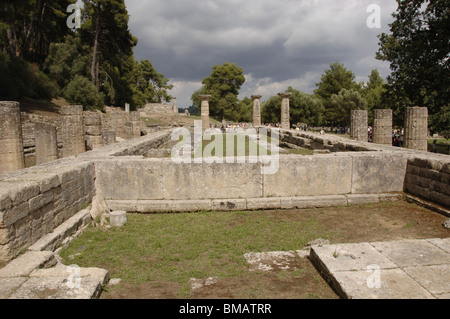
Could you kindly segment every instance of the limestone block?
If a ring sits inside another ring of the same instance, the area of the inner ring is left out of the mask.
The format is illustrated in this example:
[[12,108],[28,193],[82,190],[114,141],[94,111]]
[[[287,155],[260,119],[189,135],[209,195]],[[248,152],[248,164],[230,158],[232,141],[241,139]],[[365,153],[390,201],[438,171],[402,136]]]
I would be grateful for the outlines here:
[[58,159],[58,154],[57,133],[56,126],[50,124],[44,123],[35,123],[35,144],[36,150],[35,154],[36,158],[36,163],[37,165],[53,161]]
[[1,145],[0,150],[0,175],[15,171],[24,168],[25,166],[23,147],[22,127],[20,113],[20,105],[18,102],[0,101],[0,141]]
[[122,227],[127,221],[126,211],[114,211],[109,214],[110,218],[110,225],[114,227]]
[[347,194],[351,192],[351,178],[352,158],[348,156],[338,156],[319,155],[315,156],[280,156],[279,169],[277,173],[272,175],[264,175],[264,197],[292,197]]
[[352,178],[352,183],[351,194],[373,194],[395,192],[402,192],[404,188],[404,178],[406,173],[407,161],[406,157],[393,154],[382,155],[380,154],[375,155],[365,154],[352,154],[353,159]]
[[56,264],[56,260],[53,253],[48,251],[36,252],[32,252],[30,251],[18,257],[11,262],[6,266],[0,270],[0,278],[5,278],[27,276],[35,269],[45,267],[50,267]]

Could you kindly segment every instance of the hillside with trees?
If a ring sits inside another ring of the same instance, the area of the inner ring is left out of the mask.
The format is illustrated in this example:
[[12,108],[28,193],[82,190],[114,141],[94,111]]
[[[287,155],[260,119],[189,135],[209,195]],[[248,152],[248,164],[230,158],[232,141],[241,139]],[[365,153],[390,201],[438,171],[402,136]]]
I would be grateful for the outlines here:
[[18,0],[2,3],[0,14],[0,98],[5,99],[18,100],[25,98],[44,100],[61,97],[74,104],[82,104],[85,109],[101,109],[104,105],[121,106],[128,102],[133,110],[150,102],[170,102],[172,98],[168,93],[172,88],[167,78],[162,74],[157,72],[149,60],[137,61],[132,52],[138,41],[130,32],[128,26],[129,17],[124,0],[82,0],[80,27],[71,29],[70,15],[67,11],[69,5],[76,4],[74,0]]

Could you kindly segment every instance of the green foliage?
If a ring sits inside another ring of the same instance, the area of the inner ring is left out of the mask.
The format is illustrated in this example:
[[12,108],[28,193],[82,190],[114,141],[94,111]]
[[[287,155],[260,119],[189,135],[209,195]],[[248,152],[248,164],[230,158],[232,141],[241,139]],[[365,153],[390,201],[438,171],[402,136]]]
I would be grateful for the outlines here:
[[67,35],[64,42],[56,43],[52,43],[49,48],[49,53],[43,65],[43,70],[48,74],[50,78],[55,80],[62,89],[77,75],[88,76],[88,72],[87,72],[89,63],[88,52],[83,45],[79,36],[75,35]]
[[77,2],[74,0],[15,0],[13,1],[4,1],[1,6],[0,15],[0,50],[7,52],[12,56],[20,57],[28,61],[40,64],[44,61],[51,43],[58,41],[71,31],[67,27],[66,23],[67,15],[66,10],[69,4]]
[[221,65],[215,65],[211,74],[202,81],[203,87],[194,93],[191,98],[195,106],[200,107],[200,101],[197,97],[202,94],[208,94],[212,96],[209,102],[210,108],[210,115],[221,121],[225,118],[232,121],[238,121],[240,112],[239,110],[240,106],[237,96],[238,96],[240,87],[244,84],[245,78],[243,75],[243,70],[234,63],[228,63],[228,62]]
[[340,119],[339,110],[337,110],[331,100],[331,97],[340,93],[342,89],[360,91],[362,86],[354,81],[355,77],[354,73],[346,69],[342,63],[336,62],[330,64],[330,69],[325,71],[321,78],[321,82],[316,83],[317,88],[314,92],[316,96],[320,98],[325,108],[325,124],[333,124]]
[[[311,125],[321,125],[323,122],[323,116],[325,109],[321,100],[315,96],[289,87],[287,91],[292,93],[290,100],[290,120],[292,124],[301,123]],[[262,121],[265,123],[279,123],[281,115],[281,97],[277,96],[273,96],[263,103],[262,108]]]
[[8,54],[0,51],[0,98],[7,99],[17,100],[23,97],[28,97],[36,99],[49,99],[53,96],[57,95],[59,90],[57,84],[49,79],[47,75],[40,71],[37,66],[29,63],[17,57],[12,57]]
[[397,0],[399,9],[392,15],[395,19],[390,26],[390,34],[383,33],[379,36],[380,47],[377,53],[377,59],[390,62],[392,73],[388,78],[387,90],[383,95],[384,103],[388,104],[394,111],[394,115],[398,125],[402,124],[406,107],[417,105],[428,108],[430,116],[430,127],[434,132],[448,130],[449,123],[441,120],[446,118],[450,99],[450,62],[449,58],[450,46],[450,8],[445,0],[428,1],[422,0]]
[[385,87],[385,82],[383,78],[379,74],[378,70],[374,69],[369,76],[369,80],[363,88],[362,91],[362,95],[367,102],[368,106],[369,119],[369,123],[373,123],[373,109],[387,108],[383,104],[382,97],[386,90]]
[[84,110],[101,109],[104,105],[104,97],[102,93],[97,93],[96,89],[93,83],[88,79],[80,75],[76,75],[70,83],[66,87],[63,92],[64,98],[71,103],[79,105],[83,105]]
[[245,97],[245,98],[238,102],[238,122],[240,122],[251,123],[253,119],[253,99],[249,98],[250,97]]
[[342,89],[339,93],[332,95],[331,100],[331,104],[335,111],[335,123],[344,126],[349,126],[351,122],[351,110],[363,110],[367,109],[368,105],[367,101],[363,98],[359,92],[355,90]]

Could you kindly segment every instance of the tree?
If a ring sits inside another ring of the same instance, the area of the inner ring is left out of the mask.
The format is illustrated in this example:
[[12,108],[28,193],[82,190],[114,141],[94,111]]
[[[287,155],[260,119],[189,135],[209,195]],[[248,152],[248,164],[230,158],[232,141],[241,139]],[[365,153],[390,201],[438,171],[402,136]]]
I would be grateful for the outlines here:
[[323,114],[325,109],[321,100],[312,94],[309,94],[289,87],[287,91],[292,93],[290,100],[290,107],[291,119],[292,123],[301,123],[311,125],[321,125],[323,121]]
[[87,55],[88,51],[81,41],[80,37],[75,34],[73,35],[67,35],[64,42],[52,43],[49,48],[49,53],[42,67],[43,71],[56,81],[62,90],[76,75],[88,76],[88,71],[89,59]]
[[417,105],[429,108],[430,118],[430,128],[433,132],[448,129],[448,122],[444,123],[439,119],[445,116],[446,108],[450,103],[450,8],[445,0],[428,1],[424,0],[397,0],[398,4],[397,11],[392,15],[395,19],[390,26],[390,34],[383,33],[379,37],[379,43],[380,47],[376,57],[381,60],[390,62],[392,72],[387,81],[387,89],[382,98],[393,108],[396,121],[403,122],[406,107]]
[[379,74],[378,70],[374,69],[369,76],[369,81],[365,85],[362,90],[362,95],[365,99],[367,101],[369,114],[369,122],[372,122],[373,118],[373,110],[380,108],[387,108],[383,104],[382,97],[385,91],[385,83],[383,79]]
[[238,98],[239,90],[245,81],[245,77],[243,75],[243,70],[234,63],[228,63],[228,62],[221,65],[215,65],[211,74],[202,81],[203,87],[194,93],[191,98],[196,106],[200,106],[198,95],[205,94],[213,95],[209,102],[210,108],[210,115],[221,121],[225,118],[233,121],[237,121],[239,114],[239,109]]
[[325,124],[333,124],[338,118],[339,111],[334,108],[334,104],[331,103],[331,97],[338,94],[342,89],[359,91],[361,89],[361,85],[355,82],[355,77],[354,73],[344,67],[344,65],[338,62],[330,63],[330,69],[325,71],[321,78],[321,82],[316,83],[317,88],[314,92],[315,95],[321,99],[325,109]]
[[84,0],[84,19],[81,29],[81,34],[84,41],[91,43],[90,64],[90,74],[91,80],[99,92],[101,83],[100,78],[100,72],[106,73],[105,76],[111,78],[118,73],[119,79],[124,73],[125,65],[129,57],[133,55],[133,48],[137,43],[137,39],[133,37],[128,28],[128,22],[129,18],[124,1],[125,0]]
[[[291,123],[301,123],[311,125],[321,125],[323,121],[323,114],[325,109],[320,99],[312,94],[309,94],[290,87],[286,91],[293,93],[290,97],[290,119]],[[274,96],[262,104],[262,121],[265,123],[279,123],[281,118],[281,98],[278,96]]]
[[331,100],[331,106],[335,109],[336,115],[336,124],[343,126],[350,126],[351,120],[351,110],[366,110],[368,106],[367,102],[361,95],[357,90],[351,90],[343,89],[337,94],[332,95]]
[[0,6],[0,48],[12,56],[19,57],[31,62],[42,63],[48,53],[50,43],[60,41],[67,34],[71,32],[66,23],[67,16],[66,10],[69,5],[76,2],[76,0],[15,0],[3,2]]
[[71,82],[67,85],[63,92],[64,98],[71,103],[75,104],[82,105],[85,110],[100,109],[104,106],[104,97],[102,93],[97,93],[96,89],[93,83],[87,78],[80,75],[75,75]]
[[239,109],[238,113],[238,117],[237,121],[240,122],[251,123],[253,119],[253,99],[249,98],[250,97],[245,97],[245,98],[238,102],[238,109]]

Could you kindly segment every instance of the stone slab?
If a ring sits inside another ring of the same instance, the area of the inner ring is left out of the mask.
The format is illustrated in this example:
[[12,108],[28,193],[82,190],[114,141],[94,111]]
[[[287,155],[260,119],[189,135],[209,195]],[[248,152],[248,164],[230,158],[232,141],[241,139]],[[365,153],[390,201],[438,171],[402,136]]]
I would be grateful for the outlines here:
[[450,263],[445,265],[422,266],[408,267],[403,268],[404,271],[426,289],[434,295],[443,294],[450,294]]
[[89,299],[98,298],[102,290],[102,286],[98,279],[91,277],[82,277],[78,287],[71,287],[65,276],[65,278],[53,277],[40,278],[34,277],[29,279],[8,298],[11,299]]
[[431,265],[450,264],[450,255],[441,249],[426,240],[401,240],[403,241],[385,242],[377,242],[370,244],[376,249],[400,267],[426,265]]
[[380,284],[379,288],[372,285],[369,276],[373,276],[373,272],[367,271],[354,271],[336,272],[334,275],[336,281],[339,286],[338,290],[343,290],[345,298],[350,299],[434,299],[433,295],[424,288],[400,269],[396,268],[397,269],[380,269]]
[[35,251],[29,251],[10,262],[4,268],[0,269],[0,278],[15,277],[28,276],[34,269],[44,267],[50,267],[56,264],[56,260],[54,256],[53,252],[45,251],[33,252]]
[[12,278],[0,278],[0,299],[6,299],[16,291],[27,279],[28,278],[22,277],[16,277]]
[[346,244],[324,245],[323,246],[315,245],[311,247],[310,257],[314,259],[320,260],[330,273],[345,271],[353,271],[362,270],[366,271],[369,266],[376,264],[382,269],[390,269],[395,268],[398,266],[368,243],[360,243],[358,244]]
[[427,241],[440,248],[450,254],[450,238],[440,239],[442,238],[438,238],[434,239],[428,239]]
[[82,278],[90,277],[98,279],[102,285],[106,285],[109,280],[109,272],[104,269],[91,267],[89,268],[83,268],[75,266],[68,266],[59,264],[55,267],[47,269],[37,269],[33,271],[30,275],[31,278],[68,278],[70,275],[75,274],[75,269],[79,269],[79,276]]

